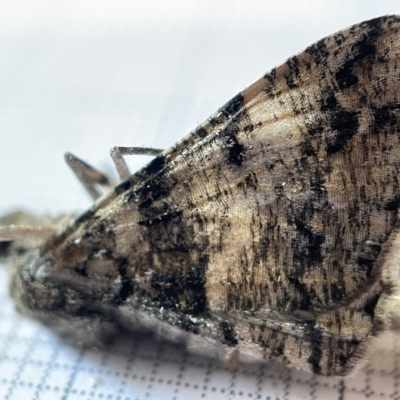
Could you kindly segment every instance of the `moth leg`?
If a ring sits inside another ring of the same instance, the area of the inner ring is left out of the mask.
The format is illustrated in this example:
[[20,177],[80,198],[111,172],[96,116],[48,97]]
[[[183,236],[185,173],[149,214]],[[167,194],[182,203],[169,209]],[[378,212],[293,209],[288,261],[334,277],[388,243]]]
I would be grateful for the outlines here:
[[99,185],[112,188],[111,187],[115,186],[114,182],[105,174],[95,169],[86,163],[70,153],[65,153],[65,160],[94,201],[101,196],[101,192],[97,189],[96,185]]
[[129,178],[130,174],[129,170],[123,157],[126,155],[152,155],[156,156],[164,150],[144,147],[126,147],[116,146],[110,149],[110,154],[117,170],[119,176],[121,180],[125,180],[125,179]]

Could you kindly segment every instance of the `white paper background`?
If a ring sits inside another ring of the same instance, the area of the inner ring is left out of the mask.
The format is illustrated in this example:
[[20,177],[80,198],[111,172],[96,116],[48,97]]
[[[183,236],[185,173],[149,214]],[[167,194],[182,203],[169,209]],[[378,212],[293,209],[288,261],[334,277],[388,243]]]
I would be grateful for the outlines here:
[[[98,167],[112,171],[108,151],[113,145],[168,147],[187,133],[235,94],[271,68],[318,39],[357,22],[400,10],[399,1],[302,0],[190,1],[186,0],[156,1],[53,0],[9,1],[1,0],[0,9],[0,215],[17,208],[41,214],[84,210],[91,202],[64,162],[63,153],[70,151]],[[392,335],[383,339],[383,349],[374,355],[373,363],[356,377],[349,380],[317,378],[307,374],[268,367],[250,367],[235,374],[214,365],[210,360],[200,361],[181,350],[166,346],[142,345],[140,340],[129,344],[129,357],[123,340],[107,352],[81,352],[67,347],[42,328],[15,315],[6,295],[6,278],[0,280],[3,293],[0,326],[0,399],[114,399],[259,398],[266,399],[305,398],[399,398],[397,369],[400,362]],[[133,170],[143,165],[149,158],[132,156],[129,162]]]

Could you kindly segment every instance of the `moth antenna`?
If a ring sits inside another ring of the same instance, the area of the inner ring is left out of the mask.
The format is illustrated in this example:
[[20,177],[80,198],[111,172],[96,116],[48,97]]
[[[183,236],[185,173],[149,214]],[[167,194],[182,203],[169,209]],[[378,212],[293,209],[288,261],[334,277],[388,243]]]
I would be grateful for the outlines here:
[[59,231],[58,227],[50,226],[49,227],[39,226],[35,227],[26,225],[9,225],[7,226],[0,226],[0,242],[4,241],[8,241],[27,238],[40,239],[46,239]]

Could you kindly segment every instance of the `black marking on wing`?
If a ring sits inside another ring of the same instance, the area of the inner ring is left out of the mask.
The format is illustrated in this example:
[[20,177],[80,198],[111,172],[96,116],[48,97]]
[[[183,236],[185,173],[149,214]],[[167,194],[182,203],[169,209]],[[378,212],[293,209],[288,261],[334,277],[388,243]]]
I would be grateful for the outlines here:
[[118,268],[121,280],[121,287],[118,294],[114,297],[113,302],[116,305],[121,305],[133,294],[134,290],[134,285],[132,279],[127,275],[128,269],[128,261],[125,259],[119,259],[115,261],[118,264]]
[[[324,116],[324,121],[323,122],[329,126],[329,130],[325,132],[326,151],[328,156],[339,152],[352,137],[357,134],[359,127],[359,112],[352,110],[346,110],[345,108],[341,107],[336,98],[334,92],[325,90],[322,97],[320,109]],[[321,138],[324,132],[324,128],[320,125],[321,121],[319,119],[314,122],[307,125],[308,135],[305,135],[301,147],[305,156],[314,155],[317,149],[313,148],[311,143],[315,143],[315,139]],[[312,137],[313,142],[310,141]]]
[[376,39],[381,33],[380,20],[373,20],[366,23],[368,24],[369,30],[358,43],[356,43],[348,53],[349,57],[344,64],[341,69],[337,72],[335,77],[339,87],[342,90],[352,86],[358,83],[358,77],[353,74],[354,68],[360,60],[363,60],[367,57],[373,58],[376,53],[376,49],[375,45]]
[[238,341],[235,336],[233,325],[229,323],[226,321],[220,321],[219,325],[219,329],[222,331],[223,337],[223,343],[228,345],[229,346],[234,346],[238,344]]
[[265,95],[268,97],[279,96],[279,90],[276,89],[275,80],[276,82],[276,75],[277,71],[275,67],[273,69],[264,75],[263,78],[266,82],[266,87],[264,90]]
[[[142,201],[139,204],[139,209],[146,209],[150,207],[153,203],[153,202],[162,198],[167,198],[170,192],[174,187],[170,184],[166,184],[165,181],[155,178],[146,183],[146,185],[128,196],[128,201],[132,200],[136,201],[139,195]],[[149,216],[151,217],[151,213]]]
[[[135,174],[143,179],[143,180],[160,172],[164,167],[166,162],[166,158],[163,154],[159,154],[149,163],[140,171]],[[119,195],[129,190],[132,186],[132,182],[130,178],[123,181],[114,188],[115,194]]]
[[180,210],[171,210],[173,211],[166,212],[157,216],[158,217],[152,218],[140,219],[138,223],[139,223],[139,225],[149,226],[153,226],[164,223],[169,223],[171,220],[176,218],[182,215],[182,211]]
[[86,262],[80,262],[75,266],[74,270],[75,272],[84,277],[87,277]]
[[278,358],[284,354],[285,344],[285,340],[281,340],[277,345],[277,346],[272,349],[271,354],[273,356]]
[[365,304],[363,308],[364,312],[369,315],[373,318],[375,313],[375,309],[377,304],[380,297],[380,294],[378,294],[373,297],[367,302]]
[[241,166],[244,160],[245,149],[243,145],[241,145],[234,134],[228,134],[225,141],[225,145],[227,149],[228,157],[227,157],[231,165],[232,164],[233,164],[237,166]]
[[309,324],[306,328],[305,337],[310,343],[312,347],[311,355],[309,357],[307,361],[311,364],[312,371],[317,374],[321,373],[321,365],[320,365],[322,357],[323,335],[322,331],[313,325]]
[[400,208],[400,197],[397,197],[387,202],[384,205],[385,210],[396,211]]
[[377,108],[372,110],[374,118],[374,123],[375,129],[373,130],[377,133],[379,132],[388,125],[391,133],[399,135],[400,133],[398,129],[399,121],[399,103],[393,104],[387,104],[381,107],[382,108]]
[[[326,132],[326,149],[328,156],[336,153],[342,150],[343,146],[356,134],[359,128],[359,115],[357,111],[344,108],[337,102],[334,88],[326,88],[322,91],[321,110],[325,115],[326,121],[330,127],[330,132]],[[375,19],[366,23],[367,28],[366,32],[357,43],[355,43],[351,49],[347,51],[348,57],[339,70],[335,73],[335,79],[337,86],[340,90],[344,90],[359,83],[359,79],[355,74],[355,70],[361,61],[364,69],[368,66],[368,59],[371,65],[375,62],[376,49],[375,45],[376,39],[381,33],[381,19]],[[323,40],[306,49],[306,52],[312,55],[315,63],[321,71],[325,69],[329,58],[332,57],[326,46],[326,41]],[[309,135],[313,136],[321,133],[320,120],[317,120],[314,124],[308,127],[308,131]],[[376,119],[378,123],[383,121],[387,115],[387,110],[381,110],[378,114]],[[306,146],[303,147],[308,150],[308,155],[311,154],[310,144],[305,137]],[[336,34],[335,39],[341,38],[341,34]],[[294,66],[290,73],[296,74]],[[288,86],[291,80],[287,78]],[[290,61],[289,66],[293,65]]]
[[318,67],[318,69],[322,70],[326,69],[327,61],[330,54],[327,48],[327,44],[325,40],[326,39],[323,39],[310,46],[305,49],[305,52],[313,56],[313,57],[315,63]]
[[[155,293],[152,301],[160,308],[175,310],[179,310],[185,314],[198,315],[204,313],[206,308],[206,299],[204,286],[205,282],[204,268],[199,265],[193,268],[193,272],[183,275],[178,273],[174,274],[172,273],[164,275],[154,273],[151,277],[151,286]],[[184,296],[184,301],[181,300]]]
[[332,138],[327,138],[326,150],[329,155],[339,152],[348,141],[357,133],[359,126],[358,111],[347,111],[340,107],[338,107],[331,112],[327,113],[330,123],[332,131],[334,134]]
[[89,220],[93,217],[95,213],[93,210],[90,209],[83,213],[75,219],[75,223],[78,224],[84,223],[85,222]]
[[239,93],[221,107],[218,111],[224,114],[228,118],[232,116],[241,109],[244,105],[244,99],[242,94],[240,93]]
[[[186,314],[198,315],[206,311],[206,294],[205,290],[206,272],[209,262],[209,256],[206,251],[208,244],[206,236],[199,236],[203,239],[199,241],[199,237],[194,228],[192,223],[183,219],[181,210],[171,209],[167,199],[156,206],[150,203],[143,207],[143,203],[138,209],[142,217],[139,223],[142,227],[142,234],[149,247],[147,265],[152,266],[155,258],[163,261],[159,265],[152,267],[151,288],[146,296],[151,298],[151,302],[167,310],[178,310]],[[195,222],[201,230],[201,216],[199,220]]]
[[[294,222],[297,231],[299,235],[297,243],[295,240],[291,243],[298,252],[294,251],[294,264],[300,264],[300,270],[304,271],[309,268],[312,268],[313,265],[317,266],[321,265],[323,258],[321,246],[325,243],[325,237],[321,234],[313,232],[311,228],[307,227],[304,221],[308,219],[305,209],[303,215],[296,215],[296,218]],[[304,215],[304,220],[300,218]]]
[[246,148],[241,144],[237,137],[239,132],[243,131],[247,132],[251,132],[253,128],[251,124],[247,109],[243,106],[230,120],[225,128],[220,134],[223,138],[223,147],[225,150],[226,158],[230,165],[235,165],[240,167],[245,159]]
[[370,255],[360,255],[357,259],[357,264],[359,265],[360,271],[365,271],[367,278],[370,278],[372,273],[373,267],[378,254],[379,254],[379,250],[375,255],[372,251]]
[[194,132],[194,134],[195,134],[201,139],[202,139],[208,135],[208,132],[204,128],[200,126],[201,127],[196,128]]
[[134,287],[133,282],[131,278],[127,276],[123,276],[121,279],[121,288],[118,294],[113,300],[114,304],[119,305],[123,304],[132,294],[134,290]]
[[114,188],[116,189],[114,189],[117,195],[121,194],[128,190],[130,188],[131,184],[129,177],[128,179],[127,179],[123,181]]
[[149,176],[155,174],[156,174],[161,171],[164,166],[165,166],[166,160],[165,156],[163,154],[159,154],[149,163],[143,168],[143,171],[149,175]]
[[297,82],[299,79],[300,74],[299,67],[298,58],[294,56],[287,61],[287,62],[290,72],[287,76],[285,76],[287,86],[291,89],[297,88],[298,86]]

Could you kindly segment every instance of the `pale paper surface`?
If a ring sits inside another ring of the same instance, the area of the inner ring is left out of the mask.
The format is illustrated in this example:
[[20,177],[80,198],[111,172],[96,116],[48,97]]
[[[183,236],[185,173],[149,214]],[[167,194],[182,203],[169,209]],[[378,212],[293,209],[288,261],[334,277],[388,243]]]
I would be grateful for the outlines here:
[[[374,17],[398,11],[398,1],[364,1],[332,0],[321,2],[309,0],[186,1],[182,0],[162,1],[5,1],[0,2],[0,215],[19,207],[40,214],[81,211],[90,205],[90,201],[63,161],[63,152],[70,151],[98,167],[111,170],[108,152],[113,145],[167,147],[181,138],[235,94],[278,63],[319,39],[351,24]],[[6,273],[3,267],[0,272],[0,399],[69,399],[258,399],[400,399],[400,351],[397,337],[391,334],[384,336],[370,363],[354,377],[344,379],[318,377],[270,364],[243,366],[234,374],[212,361],[187,354],[182,349],[163,344],[155,344],[144,338],[119,340],[106,351],[82,351],[68,347],[44,328],[15,314],[8,298]],[[149,159],[135,156],[129,161],[133,171]]]

